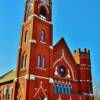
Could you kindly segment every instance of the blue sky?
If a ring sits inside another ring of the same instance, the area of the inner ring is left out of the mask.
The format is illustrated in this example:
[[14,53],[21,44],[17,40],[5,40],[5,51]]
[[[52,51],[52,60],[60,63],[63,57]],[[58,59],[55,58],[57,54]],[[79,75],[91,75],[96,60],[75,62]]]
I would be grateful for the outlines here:
[[[91,51],[91,57],[92,69],[93,79],[99,81],[100,81],[100,77],[99,79],[100,73],[100,66],[99,68],[100,63],[99,59],[100,55],[100,43],[99,45],[100,39],[100,8],[99,3],[100,5],[100,0],[53,0],[53,16],[54,36],[53,41],[54,39],[54,45],[62,36],[64,37],[72,52],[73,52],[74,49],[81,48],[89,48]],[[18,52],[19,42],[21,27],[23,21],[24,9],[24,0],[1,0],[0,5],[0,49],[0,75],[1,75],[10,70],[15,68],[16,67],[17,57]]]

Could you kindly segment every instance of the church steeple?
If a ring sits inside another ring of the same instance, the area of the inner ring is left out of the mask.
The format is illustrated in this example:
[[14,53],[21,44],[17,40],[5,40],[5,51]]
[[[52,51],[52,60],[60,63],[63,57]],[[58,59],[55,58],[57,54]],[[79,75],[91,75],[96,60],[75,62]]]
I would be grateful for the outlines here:
[[[52,11],[51,4],[50,0],[27,0],[25,5],[25,9],[24,22],[22,27],[20,47],[18,57],[17,69],[17,73],[18,85],[20,81],[21,79],[22,82],[22,79],[19,78],[22,77],[23,77],[23,80],[25,87],[26,85],[25,91],[27,91],[27,87],[29,88],[31,85],[28,83],[26,82],[33,80],[35,80],[35,82],[32,82],[33,86],[34,86],[38,88],[39,86],[39,84],[38,83],[40,83],[42,82],[38,79],[37,81],[37,76],[46,77],[50,77],[50,73],[49,70],[52,65],[52,59],[53,55],[52,42],[53,38],[52,31],[52,19],[51,21],[52,15]],[[30,100],[29,97],[24,97],[28,95],[26,94],[20,94],[17,90],[17,95],[23,95],[23,99],[24,100],[25,100],[24,98],[27,98],[27,100]],[[30,93],[32,99],[33,94],[35,94],[35,88],[34,87],[31,95]],[[48,83],[43,84],[43,86]],[[18,87],[21,89],[21,86]],[[37,84],[38,84],[38,85],[36,86],[35,85]],[[31,91],[30,89],[29,91]]]

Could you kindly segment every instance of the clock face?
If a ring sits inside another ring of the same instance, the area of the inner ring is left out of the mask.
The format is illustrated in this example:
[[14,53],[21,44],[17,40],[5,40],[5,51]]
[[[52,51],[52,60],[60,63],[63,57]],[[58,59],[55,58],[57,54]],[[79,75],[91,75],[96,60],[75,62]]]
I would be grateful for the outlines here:
[[64,67],[63,65],[59,67],[58,71],[61,76],[65,76],[66,74],[66,70],[65,65]]

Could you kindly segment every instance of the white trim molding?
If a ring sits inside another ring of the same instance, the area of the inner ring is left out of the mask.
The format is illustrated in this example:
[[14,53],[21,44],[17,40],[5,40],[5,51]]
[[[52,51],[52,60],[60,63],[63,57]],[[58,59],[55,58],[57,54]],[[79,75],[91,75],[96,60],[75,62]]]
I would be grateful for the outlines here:
[[17,82],[17,78],[14,78],[14,82]]
[[35,75],[30,74],[30,80],[35,80]]
[[53,78],[50,78],[49,81],[49,83],[54,83]]
[[49,46],[49,48],[53,50],[53,46]]
[[32,39],[30,39],[29,42],[32,43],[36,43],[36,40]]
[[39,41],[41,42],[39,43],[46,44],[46,42]]
[[31,79],[30,78],[28,74],[26,75],[25,76],[26,81],[27,80]]
[[49,80],[49,83],[54,83],[53,78],[44,77],[42,76],[38,76],[31,74],[30,75],[30,80],[35,80],[35,78],[40,78],[44,79]]

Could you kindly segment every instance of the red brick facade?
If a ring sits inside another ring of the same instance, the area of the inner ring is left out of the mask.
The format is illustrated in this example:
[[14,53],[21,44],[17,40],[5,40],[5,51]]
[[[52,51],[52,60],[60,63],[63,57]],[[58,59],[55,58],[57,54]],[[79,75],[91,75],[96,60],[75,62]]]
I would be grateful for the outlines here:
[[[26,2],[25,9],[24,22],[22,27],[20,43],[20,46],[18,54],[18,59],[16,71],[16,77],[13,82],[8,84],[13,84],[13,88],[12,99],[9,100],[93,100],[92,80],[91,73],[90,50],[85,49],[82,51],[79,49],[74,51],[73,55],[68,47],[63,37],[54,47],[53,44],[53,35],[52,14],[52,4],[51,0],[27,0]],[[7,84],[2,84],[1,87],[5,86]],[[2,92],[1,94],[1,99],[2,97]],[[10,99],[5,99],[8,100]]]

